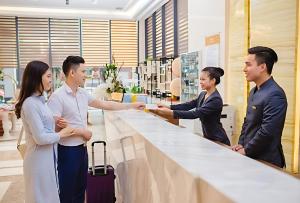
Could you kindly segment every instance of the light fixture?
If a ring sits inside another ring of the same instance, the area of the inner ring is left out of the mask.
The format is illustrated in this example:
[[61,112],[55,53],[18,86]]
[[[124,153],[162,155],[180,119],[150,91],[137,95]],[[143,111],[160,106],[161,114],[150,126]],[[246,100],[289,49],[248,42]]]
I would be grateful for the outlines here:
[[91,0],[92,4],[97,4],[98,2],[98,0]]

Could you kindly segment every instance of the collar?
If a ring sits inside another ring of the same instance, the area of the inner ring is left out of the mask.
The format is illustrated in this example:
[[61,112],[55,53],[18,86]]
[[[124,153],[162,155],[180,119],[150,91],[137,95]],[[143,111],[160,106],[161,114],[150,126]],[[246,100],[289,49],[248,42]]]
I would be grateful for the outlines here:
[[[211,95],[210,94],[206,100],[203,101],[206,102],[210,100],[212,98],[217,94],[219,94],[217,89],[215,89],[215,90]],[[202,97],[201,99],[204,99],[206,94],[208,93],[205,91],[203,92],[205,92]]]
[[[71,88],[67,85],[68,84],[64,82],[63,86],[65,90],[68,94],[73,94],[73,92]],[[81,90],[78,86],[76,93],[76,94],[81,92],[79,91]]]
[[44,94],[40,95],[36,95],[36,93],[34,96],[43,103],[46,103],[46,98]]
[[261,84],[260,88],[262,88],[266,86],[271,83],[273,82],[271,81],[275,81],[274,80],[272,75],[270,78],[263,83]]
[[255,89],[255,93],[257,90],[260,90],[266,87],[270,84],[272,84],[274,80],[272,75],[270,78],[263,83],[261,84],[259,89],[258,88],[256,85]]

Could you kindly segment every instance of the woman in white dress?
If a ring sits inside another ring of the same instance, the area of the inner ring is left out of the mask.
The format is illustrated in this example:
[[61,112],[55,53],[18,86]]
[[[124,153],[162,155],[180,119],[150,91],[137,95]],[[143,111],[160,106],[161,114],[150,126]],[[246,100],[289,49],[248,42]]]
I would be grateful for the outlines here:
[[50,68],[46,63],[39,61],[31,61],[26,67],[23,76],[21,89],[18,102],[16,105],[16,113],[17,117],[22,119],[25,132],[26,146],[26,151],[23,165],[25,185],[25,203],[60,203],[59,196],[56,168],[56,159],[55,144],[63,137],[67,137],[73,135],[73,129],[68,127],[64,128],[59,132],[55,134],[55,124],[53,116],[50,110],[48,109],[43,92],[51,89],[52,76]]

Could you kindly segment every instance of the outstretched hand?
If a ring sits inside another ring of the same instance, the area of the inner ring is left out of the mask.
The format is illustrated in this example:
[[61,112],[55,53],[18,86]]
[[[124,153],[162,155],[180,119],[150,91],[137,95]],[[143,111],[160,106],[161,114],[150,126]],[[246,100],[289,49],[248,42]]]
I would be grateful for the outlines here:
[[169,108],[162,106],[157,106],[159,107],[156,111],[161,114],[168,116],[173,116],[173,110],[170,110]]
[[130,108],[131,108],[139,110],[143,110],[145,107],[145,103],[141,102],[134,102],[136,103],[132,103],[130,104]]

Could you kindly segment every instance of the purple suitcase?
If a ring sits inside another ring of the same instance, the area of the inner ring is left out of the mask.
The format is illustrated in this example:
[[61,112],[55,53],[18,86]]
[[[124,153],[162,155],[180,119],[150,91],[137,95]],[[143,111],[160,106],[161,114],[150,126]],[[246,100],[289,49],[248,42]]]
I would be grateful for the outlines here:
[[[113,203],[116,201],[115,194],[115,188],[114,183],[115,179],[114,168],[111,166],[106,164],[106,142],[104,141],[94,141],[92,144],[92,167],[90,168],[89,169],[87,177],[87,203]],[[104,145],[104,165],[96,166],[95,167],[94,150],[94,146],[96,143],[100,143]]]

